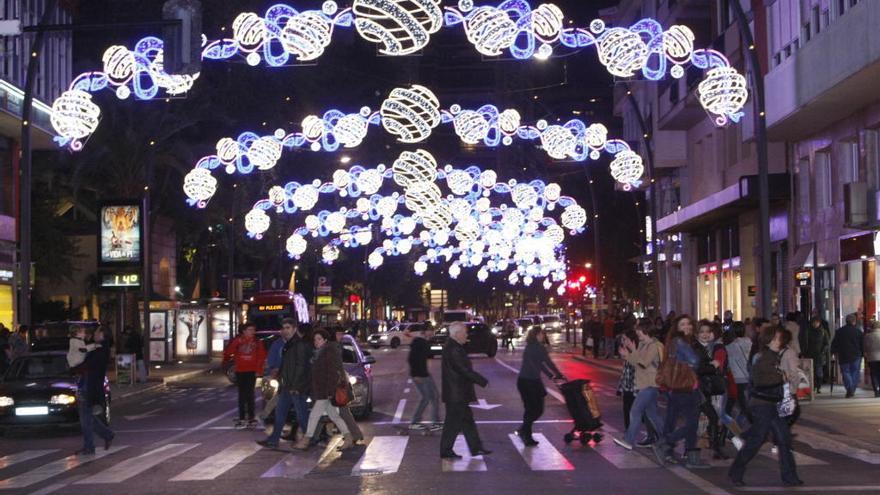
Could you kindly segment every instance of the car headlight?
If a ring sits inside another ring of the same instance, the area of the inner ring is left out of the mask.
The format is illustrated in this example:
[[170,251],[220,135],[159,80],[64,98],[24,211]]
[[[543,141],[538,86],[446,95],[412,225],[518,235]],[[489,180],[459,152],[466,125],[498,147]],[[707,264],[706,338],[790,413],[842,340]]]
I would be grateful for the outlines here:
[[270,387],[277,390],[279,386],[279,384],[278,380],[274,379],[271,379],[269,382]]
[[4,396],[0,396],[0,407],[10,407],[14,405],[14,400],[12,397]]
[[491,331],[493,335],[497,335],[499,332],[497,328],[492,328]]
[[72,395],[66,394],[59,394],[57,395],[52,395],[49,401],[49,404],[56,405],[68,405],[72,404],[76,402],[76,397]]
[[359,380],[358,377],[354,376],[349,376],[348,380],[351,385],[353,385],[357,384]]

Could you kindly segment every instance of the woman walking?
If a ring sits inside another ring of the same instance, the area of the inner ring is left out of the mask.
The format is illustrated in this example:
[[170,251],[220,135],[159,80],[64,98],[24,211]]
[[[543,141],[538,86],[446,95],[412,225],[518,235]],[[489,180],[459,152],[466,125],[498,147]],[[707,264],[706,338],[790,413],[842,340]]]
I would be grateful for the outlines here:
[[728,477],[734,485],[740,487],[745,485],[743,479],[747,464],[756,456],[766,440],[769,432],[778,448],[778,456],[782,480],[785,486],[798,486],[804,484],[798,477],[794,456],[791,449],[792,441],[788,421],[779,415],[777,404],[783,397],[785,377],[780,368],[780,353],[783,348],[783,329],[776,327],[769,327],[763,331],[759,338],[760,349],[752,366],[752,388],[749,406],[754,421],[751,427],[744,435],[745,445],[739,452],[728,473]]
[[311,370],[311,396],[314,402],[310,413],[306,433],[294,447],[301,450],[306,450],[314,444],[314,439],[320,418],[326,414],[342,434],[344,439],[341,449],[348,449],[354,444],[345,421],[340,415],[339,408],[333,405],[330,400],[335,394],[338,387],[345,385],[346,376],[342,363],[341,353],[338,344],[330,340],[326,330],[319,329],[314,332],[313,339],[315,354]]
[[874,321],[871,326],[870,331],[864,336],[864,352],[871,378],[871,382],[874,393],[874,397],[880,397],[880,322]]
[[532,436],[533,423],[540,418],[544,410],[544,398],[547,394],[546,390],[540,376],[542,372],[552,379],[564,379],[562,374],[552,361],[546,348],[542,343],[544,339],[544,332],[540,327],[534,326],[528,332],[526,338],[526,345],[523,352],[522,363],[517,382],[517,387],[524,405],[523,423],[516,432],[525,446],[529,447],[538,445],[538,443]]
[[700,357],[700,364],[697,371],[699,382],[700,391],[705,398],[701,406],[701,412],[708,418],[708,429],[710,445],[713,451],[713,458],[717,460],[729,459],[721,450],[728,434],[728,428],[737,436],[741,433],[739,426],[725,413],[728,385],[728,361],[726,348],[718,339],[720,332],[720,325],[703,319],[700,323],[695,349]]
[[623,439],[614,438],[615,443],[628,450],[632,450],[636,435],[640,429],[643,417],[648,430],[649,441],[655,441],[659,434],[662,423],[657,411],[657,401],[659,390],[656,385],[656,376],[663,354],[663,345],[653,337],[653,328],[647,323],[640,323],[636,328],[637,346],[629,339],[625,340],[620,352],[626,363],[634,367],[635,372],[634,383],[637,392],[630,411],[629,423]]

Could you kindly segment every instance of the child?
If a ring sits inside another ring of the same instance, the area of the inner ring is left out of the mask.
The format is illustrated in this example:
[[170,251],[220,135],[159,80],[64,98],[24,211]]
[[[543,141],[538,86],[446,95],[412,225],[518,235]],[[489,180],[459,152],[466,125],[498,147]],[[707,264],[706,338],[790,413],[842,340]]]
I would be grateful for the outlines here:
[[72,371],[79,372],[76,368],[82,364],[86,358],[86,354],[100,347],[100,344],[85,344],[85,338],[86,332],[84,328],[78,325],[71,325],[69,333],[70,337],[69,342],[69,349],[67,355],[68,365]]

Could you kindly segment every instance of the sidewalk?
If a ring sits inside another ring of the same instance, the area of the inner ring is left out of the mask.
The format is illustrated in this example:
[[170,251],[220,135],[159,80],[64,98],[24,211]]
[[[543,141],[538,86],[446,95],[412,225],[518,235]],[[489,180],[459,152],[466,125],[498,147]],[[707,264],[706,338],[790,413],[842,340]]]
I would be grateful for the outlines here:
[[214,359],[210,362],[192,363],[168,363],[152,367],[148,372],[147,382],[130,385],[116,383],[116,372],[115,367],[108,370],[107,376],[111,384],[111,393],[114,400],[126,399],[137,395],[164,387],[169,384],[186,380],[207,373],[220,367],[220,359]]

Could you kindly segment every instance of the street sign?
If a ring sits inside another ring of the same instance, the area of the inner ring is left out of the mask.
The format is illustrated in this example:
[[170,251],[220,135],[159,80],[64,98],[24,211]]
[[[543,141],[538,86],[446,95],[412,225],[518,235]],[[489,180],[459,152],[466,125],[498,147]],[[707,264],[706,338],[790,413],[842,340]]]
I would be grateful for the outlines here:
[[328,277],[320,276],[317,280],[317,286],[316,290],[317,294],[322,294],[326,295],[331,293],[332,289]]
[[330,296],[319,296],[318,295],[316,304],[319,305],[332,305],[332,297]]

